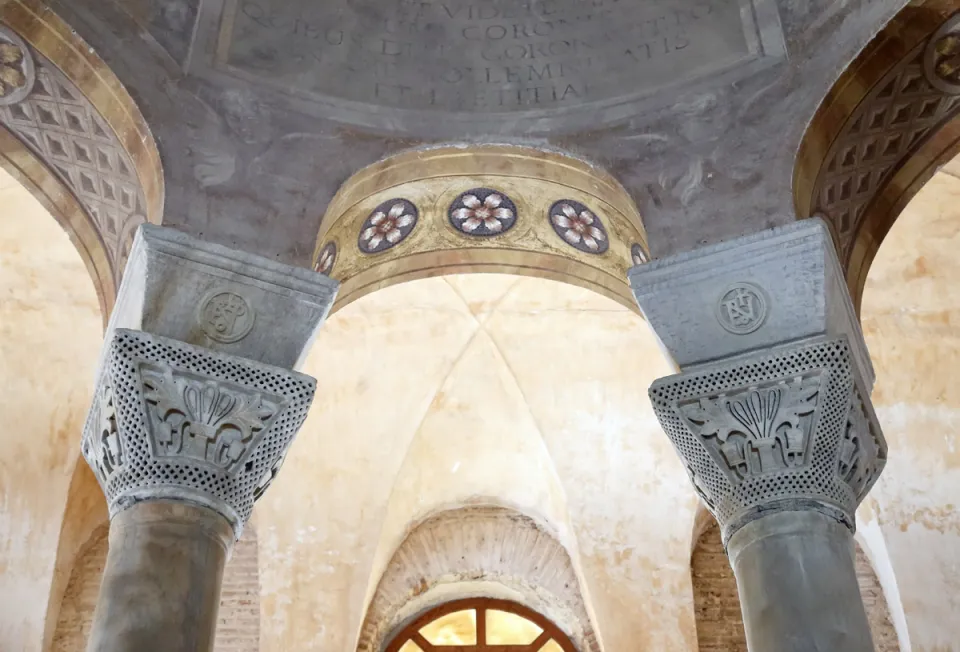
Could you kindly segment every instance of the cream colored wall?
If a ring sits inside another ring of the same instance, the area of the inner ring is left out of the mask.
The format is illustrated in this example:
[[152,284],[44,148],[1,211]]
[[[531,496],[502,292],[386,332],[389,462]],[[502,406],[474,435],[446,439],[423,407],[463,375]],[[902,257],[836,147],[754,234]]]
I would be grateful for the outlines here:
[[879,378],[873,398],[890,447],[888,466],[874,490],[875,514],[866,516],[867,528],[874,517],[882,532],[904,609],[909,645],[901,637],[901,649],[916,652],[941,652],[960,649],[960,518],[956,509],[960,496],[960,180],[943,170],[921,191],[898,220],[882,246],[868,277],[861,318]]
[[101,338],[102,325],[97,296],[84,264],[64,231],[26,190],[0,169],[0,388],[0,414],[5,415],[5,426],[0,434],[0,650],[32,652],[41,650],[47,608],[68,488],[79,453],[80,432],[89,404],[91,381]]
[[412,524],[440,509],[477,502],[512,506],[550,524],[570,550],[590,600],[605,650],[694,650],[696,645],[688,556],[696,502],[682,466],[656,422],[645,393],[653,379],[671,372],[644,320],[611,301],[579,289],[548,281],[492,276],[471,276],[419,281],[382,290],[344,309],[326,322],[305,370],[319,378],[317,401],[276,482],[258,506],[263,588],[262,645],[264,650],[351,650],[380,573]]

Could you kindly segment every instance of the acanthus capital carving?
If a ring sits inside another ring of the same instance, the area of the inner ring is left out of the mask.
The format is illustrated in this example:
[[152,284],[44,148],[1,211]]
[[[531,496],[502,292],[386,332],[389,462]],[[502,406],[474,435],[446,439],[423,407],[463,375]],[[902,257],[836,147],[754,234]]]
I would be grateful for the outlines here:
[[238,537],[253,505],[276,475],[287,450],[306,417],[315,389],[315,380],[295,372],[137,331],[117,329],[103,361],[103,371],[83,435],[82,450],[103,488],[112,515],[137,501],[156,499],[182,500],[215,509],[231,522]]
[[766,353],[715,364],[655,382],[649,393],[659,420],[683,460],[695,487],[721,525],[726,539],[745,523],[779,509],[812,509],[821,511],[854,528],[856,509],[884,468],[887,447],[845,336],[785,347]]
[[143,363],[140,368],[150,441],[154,454],[158,457],[180,457],[235,474],[287,403],[280,398],[249,390],[215,379],[179,372],[167,366]]
[[679,406],[690,430],[697,433],[716,459],[724,464],[732,480],[737,483],[748,477],[803,467],[809,464],[809,448],[821,382],[820,373],[777,381],[719,397],[707,397]]

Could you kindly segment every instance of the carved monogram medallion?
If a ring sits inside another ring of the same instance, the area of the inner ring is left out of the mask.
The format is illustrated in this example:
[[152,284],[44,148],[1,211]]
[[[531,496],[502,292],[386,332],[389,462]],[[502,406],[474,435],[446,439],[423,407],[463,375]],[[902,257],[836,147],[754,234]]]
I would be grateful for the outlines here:
[[372,254],[386,251],[405,239],[413,230],[416,226],[419,214],[418,210],[413,203],[405,199],[398,198],[389,200],[379,205],[365,221],[361,227],[358,243],[360,250],[365,253]]
[[328,276],[331,274],[336,262],[338,252],[336,243],[332,241],[325,244],[316,262],[315,269],[318,273]]
[[807,464],[814,415],[821,384],[821,374],[815,374],[754,388],[725,396],[705,398],[679,407],[691,428],[727,467],[734,477],[740,480],[753,476],[801,467]]
[[206,335],[212,339],[224,343],[233,343],[242,339],[252,330],[255,320],[255,311],[248,301],[240,295],[229,291],[214,291],[205,298],[200,307],[198,317],[199,324]]
[[764,291],[753,283],[739,282],[726,289],[718,300],[716,307],[716,316],[721,326],[730,333],[744,335],[754,332],[762,326],[767,316],[767,302]]
[[586,253],[601,254],[606,252],[609,247],[608,237],[604,226],[599,217],[582,203],[572,200],[561,200],[554,203],[549,212],[549,218],[554,231],[570,245],[575,248]]
[[939,90],[952,95],[960,94],[960,16],[955,16],[945,23],[934,35],[930,40],[924,53],[924,73],[931,85]]
[[142,363],[140,367],[151,447],[157,457],[182,457],[235,475],[285,405],[283,399],[221,381],[172,370],[165,366]]
[[22,39],[10,30],[0,25],[0,105],[11,105],[20,102],[30,94],[36,79],[35,65],[28,48]]
[[493,236],[508,231],[517,221],[517,208],[513,201],[504,193],[488,188],[476,188],[462,194],[453,202],[449,210],[449,219],[452,226],[462,233],[474,236]]

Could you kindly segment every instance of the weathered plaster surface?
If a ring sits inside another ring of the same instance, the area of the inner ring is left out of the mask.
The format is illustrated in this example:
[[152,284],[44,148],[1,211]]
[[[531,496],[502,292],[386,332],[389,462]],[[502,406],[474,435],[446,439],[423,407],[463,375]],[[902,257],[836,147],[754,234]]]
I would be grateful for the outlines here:
[[876,503],[876,519],[884,535],[903,604],[911,647],[900,645],[915,652],[939,652],[955,649],[960,633],[956,615],[960,610],[960,520],[956,508],[960,487],[960,342],[956,332],[960,319],[960,264],[956,255],[960,242],[960,181],[949,173],[951,166],[936,175],[907,208],[884,243],[869,275],[862,313],[864,328],[879,378],[873,397],[890,446],[889,464],[873,493]]
[[82,260],[63,230],[25,189],[0,170],[0,387],[0,410],[9,420],[0,440],[0,650],[41,651],[44,624],[71,474],[79,457],[79,433],[89,404],[90,386],[100,340],[102,324],[97,296]]
[[[221,3],[192,0],[51,0],[51,4],[105,60],[137,99],[156,136],[167,174],[166,221],[204,238],[306,265],[322,214],[337,188],[351,173],[394,151],[443,140],[505,141],[562,148],[611,170],[628,189],[645,218],[653,255],[660,256],[790,221],[793,211],[791,184],[794,156],[806,126],[839,73],[906,0],[777,0],[764,3],[778,12],[787,57],[739,76],[734,83],[718,84],[713,75],[682,89],[664,88],[657,101],[604,127],[574,128],[561,111],[532,130],[509,115],[496,121],[495,133],[470,133],[470,118],[434,110],[414,116],[423,127],[411,128],[411,119],[389,108],[377,108],[380,128],[359,128],[337,119],[352,109],[336,98],[325,104],[304,99],[292,77],[247,81],[234,74],[205,75],[221,23],[216,12]],[[442,3],[369,3],[358,3],[375,22],[401,23],[396,8]],[[284,65],[286,70],[302,67],[305,80],[317,75],[310,61],[325,54],[320,46]],[[297,29],[290,38],[318,38],[325,27],[287,21],[280,28]],[[731,0],[695,2],[662,2],[665,11],[691,5],[730,6]],[[583,11],[598,21],[613,3],[596,1]],[[416,33],[415,48],[433,46],[437,30],[428,37]],[[499,3],[448,2],[451,11]],[[430,88],[431,67],[424,61],[422,85]],[[268,49],[260,54],[266,58],[283,56]],[[457,53],[457,41],[448,41],[448,52]],[[524,2],[500,2],[517,10]],[[623,87],[625,96],[644,89]],[[481,28],[497,23],[479,20]],[[636,45],[626,38],[622,49]],[[688,72],[680,65],[677,78]]]
[[472,503],[503,504],[534,515],[555,530],[572,555],[605,649],[696,649],[689,566],[690,539],[697,502],[680,463],[658,425],[645,394],[651,380],[670,371],[656,340],[639,317],[609,300],[586,291],[547,281],[494,276],[473,276],[419,281],[379,291],[332,316],[321,333],[305,370],[319,378],[317,402],[276,483],[258,506],[263,592],[262,649],[350,649],[383,568],[411,526],[435,511]]

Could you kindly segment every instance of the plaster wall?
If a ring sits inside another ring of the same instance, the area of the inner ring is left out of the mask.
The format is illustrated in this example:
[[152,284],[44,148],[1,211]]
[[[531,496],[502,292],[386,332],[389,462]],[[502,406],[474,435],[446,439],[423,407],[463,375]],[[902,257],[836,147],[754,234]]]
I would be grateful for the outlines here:
[[502,504],[532,515],[555,531],[573,559],[605,649],[696,649],[689,555],[696,501],[681,464],[658,426],[645,394],[651,381],[671,370],[643,319],[609,300],[584,290],[544,280],[478,275],[430,279],[384,289],[351,305],[329,319],[308,359],[306,371],[319,377],[318,399],[274,486],[258,506],[263,595],[262,644],[264,650],[350,649],[383,569],[411,527],[433,512],[468,504]]
[[89,405],[91,381],[101,337],[102,322],[96,293],[82,260],[61,227],[26,190],[4,172],[0,170],[0,387],[0,413],[7,415],[8,425],[0,435],[0,644],[0,650],[41,651],[48,600],[53,577],[68,490],[79,455],[79,433]]
[[954,162],[936,175],[907,208],[889,234],[874,263],[867,282],[862,311],[864,329],[878,375],[873,398],[890,447],[889,462],[873,493],[876,514],[867,514],[866,528],[876,521],[885,541],[904,610],[906,632],[901,631],[901,649],[917,652],[942,652],[955,649],[960,636],[960,537],[960,517],[955,510],[960,489],[960,300],[960,260],[956,257],[960,241],[960,180],[953,175],[959,167]]

